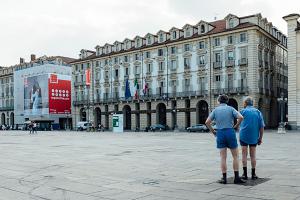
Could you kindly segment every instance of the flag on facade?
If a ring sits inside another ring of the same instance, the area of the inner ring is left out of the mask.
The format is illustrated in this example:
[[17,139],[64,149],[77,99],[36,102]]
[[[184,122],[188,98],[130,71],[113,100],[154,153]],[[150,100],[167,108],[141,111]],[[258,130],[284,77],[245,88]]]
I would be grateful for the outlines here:
[[148,94],[148,83],[146,82],[144,86],[144,87],[143,91],[144,95]]
[[90,86],[91,82],[91,73],[90,69],[88,69],[85,71],[86,81],[86,86]]
[[139,91],[138,93],[139,89],[139,86],[138,81],[136,78],[134,82],[135,92],[135,99],[138,99],[139,97]]
[[125,89],[125,99],[127,99],[131,97],[131,95],[129,83],[128,79],[126,80]]

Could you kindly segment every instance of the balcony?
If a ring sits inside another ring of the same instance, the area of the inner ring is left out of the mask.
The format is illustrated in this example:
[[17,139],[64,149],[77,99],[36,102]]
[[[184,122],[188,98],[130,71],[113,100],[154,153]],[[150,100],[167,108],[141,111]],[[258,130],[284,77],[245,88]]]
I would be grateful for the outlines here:
[[199,96],[204,96],[208,95],[208,90],[198,90],[197,92],[196,90],[196,95]]
[[0,111],[10,111],[14,110],[14,106],[7,106],[3,107],[0,107]]
[[190,65],[186,64],[184,66],[184,70],[190,70],[191,69]]
[[226,60],[225,65],[227,67],[234,67],[235,64],[235,60]]
[[222,67],[222,62],[214,62],[213,64],[213,68],[216,69],[221,69]]
[[238,62],[239,66],[243,66],[248,64],[248,62],[247,58],[242,58],[241,60],[240,58]]
[[204,66],[207,64],[203,63],[199,63],[198,66],[198,68],[202,69],[206,67]]
[[76,106],[81,106],[90,104],[91,102],[86,101],[88,100],[75,100],[74,102],[73,100],[73,105]]
[[77,87],[85,84],[82,82],[74,82],[74,86]]

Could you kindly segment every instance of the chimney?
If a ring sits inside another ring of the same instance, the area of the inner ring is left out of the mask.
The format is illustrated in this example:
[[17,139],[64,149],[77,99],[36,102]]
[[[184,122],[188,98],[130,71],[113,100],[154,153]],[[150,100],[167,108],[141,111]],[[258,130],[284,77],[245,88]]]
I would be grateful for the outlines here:
[[31,54],[31,62],[35,61],[36,59],[36,55],[35,54]]
[[26,63],[25,62],[24,58],[20,58],[20,64]]

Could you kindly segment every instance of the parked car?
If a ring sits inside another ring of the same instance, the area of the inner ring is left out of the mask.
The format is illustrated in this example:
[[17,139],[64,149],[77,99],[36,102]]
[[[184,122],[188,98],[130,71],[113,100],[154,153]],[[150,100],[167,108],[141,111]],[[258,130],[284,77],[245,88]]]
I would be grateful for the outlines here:
[[155,124],[151,126],[150,125],[149,130],[153,132],[158,131],[162,131],[165,130],[163,131],[167,130],[167,127],[165,125],[159,124]]
[[82,122],[78,122],[76,126],[76,130],[79,131],[90,130],[88,129],[92,128],[92,124],[88,122],[84,121],[80,121]]
[[190,132],[207,132],[210,130],[205,126],[207,125],[201,124],[197,124],[195,125],[194,125],[190,127],[187,128],[187,131]]

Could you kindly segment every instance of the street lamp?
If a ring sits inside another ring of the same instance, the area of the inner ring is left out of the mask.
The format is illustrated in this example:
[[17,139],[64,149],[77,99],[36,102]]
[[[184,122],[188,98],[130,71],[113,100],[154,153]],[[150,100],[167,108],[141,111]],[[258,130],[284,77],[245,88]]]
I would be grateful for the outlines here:
[[278,128],[278,133],[282,134],[286,133],[285,127],[284,116],[284,108],[286,101],[287,103],[287,98],[284,97],[284,93],[282,92],[281,91],[280,98],[277,98],[278,103],[279,101],[280,117],[280,122]]

